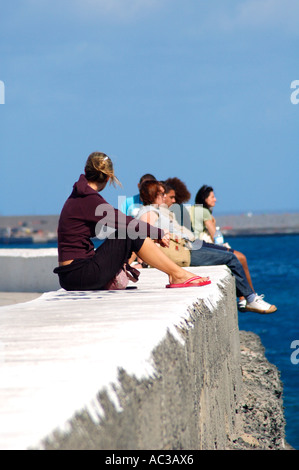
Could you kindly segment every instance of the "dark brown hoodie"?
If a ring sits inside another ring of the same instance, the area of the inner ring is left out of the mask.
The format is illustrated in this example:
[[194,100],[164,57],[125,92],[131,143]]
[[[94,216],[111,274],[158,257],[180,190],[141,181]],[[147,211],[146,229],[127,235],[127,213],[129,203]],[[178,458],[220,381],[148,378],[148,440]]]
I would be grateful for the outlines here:
[[114,208],[96,191],[89,186],[86,177],[82,174],[77,182],[73,185],[73,191],[65,203],[60,216],[58,228],[58,246],[59,262],[77,259],[84,259],[94,255],[94,246],[91,238],[98,236],[102,229],[109,231],[106,236],[118,238],[124,238],[131,235],[136,238],[144,238],[148,237],[159,240],[163,237],[163,230],[154,227],[146,223],[125,215],[120,211]]

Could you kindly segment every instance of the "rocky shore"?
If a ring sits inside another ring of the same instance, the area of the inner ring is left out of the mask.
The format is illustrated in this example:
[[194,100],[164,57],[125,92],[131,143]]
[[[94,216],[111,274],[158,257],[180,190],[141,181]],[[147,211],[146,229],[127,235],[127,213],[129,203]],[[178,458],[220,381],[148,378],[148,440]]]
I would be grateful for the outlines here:
[[244,331],[240,331],[241,364],[243,381],[243,392],[241,401],[238,412],[241,416],[244,428],[244,433],[230,445],[230,450],[293,450],[285,441],[285,423],[283,401],[283,385],[280,379],[280,374],[276,366],[268,362],[265,356],[265,351],[259,336],[251,332]]

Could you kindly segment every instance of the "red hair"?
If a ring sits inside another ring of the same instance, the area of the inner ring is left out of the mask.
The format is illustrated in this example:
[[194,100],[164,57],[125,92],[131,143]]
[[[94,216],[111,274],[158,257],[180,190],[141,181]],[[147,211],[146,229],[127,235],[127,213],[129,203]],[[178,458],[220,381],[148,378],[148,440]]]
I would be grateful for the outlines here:
[[149,205],[154,204],[156,199],[158,195],[161,191],[161,186],[164,190],[164,187],[162,183],[158,181],[150,180],[143,182],[140,188],[140,197],[143,203],[143,205]]

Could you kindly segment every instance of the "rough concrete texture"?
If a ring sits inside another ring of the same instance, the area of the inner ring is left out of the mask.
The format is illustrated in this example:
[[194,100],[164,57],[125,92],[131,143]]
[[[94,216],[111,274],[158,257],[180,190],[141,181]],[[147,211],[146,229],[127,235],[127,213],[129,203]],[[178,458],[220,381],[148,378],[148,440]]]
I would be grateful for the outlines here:
[[222,288],[222,298],[215,308],[210,308],[201,301],[197,302],[189,311],[189,317],[178,329],[184,341],[180,343],[169,331],[153,352],[154,374],[149,378],[139,380],[127,374],[125,370],[119,370],[118,384],[115,388],[121,410],[117,410],[105,391],[101,391],[97,397],[105,415],[96,424],[87,411],[78,413],[71,422],[69,432],[61,434],[57,432],[55,436],[45,441],[44,448],[49,449],[117,449],[121,450],[146,449],[226,449],[229,441],[236,438],[242,432],[236,411],[241,395],[242,380],[240,362],[239,332],[237,326],[237,314],[235,306],[235,285],[230,279]]
[[[135,378],[127,375],[124,371],[120,371],[120,382],[122,390],[118,392],[124,407],[121,412],[117,410],[105,392],[99,393],[97,398],[105,410],[105,418],[100,417],[97,425],[86,410],[77,413],[70,423],[70,428],[67,433],[57,432],[44,441],[44,448],[50,450],[61,449],[149,449],[173,449],[178,450],[197,449],[199,424],[203,417],[199,414],[204,412],[203,402],[195,399],[194,408],[189,407],[187,413],[191,411],[192,424],[181,423],[179,418],[186,413],[187,402],[185,403],[182,396],[178,407],[174,404],[175,398],[171,400],[169,412],[163,416],[162,409],[166,405],[165,401],[155,410],[156,404],[153,398],[155,382],[163,379],[158,376],[151,380],[142,383]],[[225,450],[293,450],[285,441],[285,422],[282,396],[283,388],[279,372],[275,366],[267,361],[264,354],[264,349],[258,336],[251,332],[241,331],[240,336],[241,364],[242,378],[241,397],[236,409],[236,434],[227,434],[224,446]],[[164,429],[170,412],[177,416],[177,426],[169,430],[172,436],[171,442],[155,447],[149,446],[148,437],[161,436],[161,425]],[[137,419],[133,430],[130,425],[128,436],[124,439],[123,432],[126,419],[125,415],[135,415]],[[190,378],[187,373],[186,382],[180,384],[182,393],[190,397]],[[148,445],[143,446],[139,438],[138,428],[142,429],[142,433]],[[149,420],[140,421],[141,408],[148,413]],[[203,434],[210,426],[209,417],[205,415]],[[152,411],[161,414],[160,421],[152,418]],[[207,439],[203,439],[202,450],[211,449],[207,444]],[[178,437],[185,434],[186,444]],[[214,444],[214,449],[218,449],[216,437]],[[172,340],[169,336],[166,341],[170,344]],[[221,418],[217,424],[223,423]],[[103,447],[98,447],[100,441]]]
[[30,302],[0,308],[0,343],[4,357],[1,365],[0,402],[0,441],[2,448],[79,449],[131,450],[136,449],[261,449],[284,448],[284,426],[279,375],[275,368],[268,364],[256,339],[250,341],[242,334],[241,351],[236,308],[234,279],[226,267],[192,268],[199,275],[210,275],[212,284],[203,288],[165,289],[165,275],[154,270],[143,270],[137,290],[86,293],[57,291],[48,293]]
[[[149,446],[148,437],[161,436],[161,428],[169,421],[168,414],[162,415],[162,406],[155,409],[156,404],[153,398],[153,380],[142,383],[135,378],[127,375],[124,371],[120,371],[120,382],[122,390],[117,392],[124,407],[121,411],[117,411],[105,392],[99,393],[98,399],[105,411],[105,418],[100,418],[97,425],[86,410],[77,413],[70,423],[70,430],[66,433],[57,432],[44,441],[44,448],[49,450],[62,449],[148,449],[173,449],[178,450],[197,449],[199,424],[203,417],[199,414],[204,412],[205,408],[202,401],[195,399],[194,408],[189,407],[187,413],[191,411],[192,424],[182,423],[179,418],[186,414],[187,403],[183,401],[183,396],[190,396],[190,376],[186,373],[186,382],[180,384],[182,394],[178,408],[174,403],[175,399],[171,400],[169,412],[177,416],[177,426],[169,430],[172,436],[168,445],[153,447]],[[236,433],[227,434],[224,445],[225,450],[294,450],[285,441],[285,421],[283,409],[283,387],[278,369],[266,359],[260,337],[251,332],[240,331],[241,368],[242,376],[241,397],[235,411],[235,420],[238,424],[235,429]],[[124,439],[123,432],[126,418],[124,414],[135,415],[137,419],[133,430],[130,425],[130,439]],[[140,412],[147,403],[148,420],[140,422]],[[204,437],[210,424],[209,417],[205,415],[203,430]],[[147,442],[147,446],[142,446],[137,428],[142,428],[142,434]],[[152,412],[161,413],[161,420],[152,420]],[[211,449],[204,438],[202,450]],[[216,437],[213,448],[217,450],[219,442]],[[186,439],[185,443],[178,437],[184,435]],[[154,381],[163,380],[158,375]],[[172,338],[168,337],[167,342],[172,343]],[[221,417],[217,424],[223,424]],[[114,428],[112,440],[111,433]],[[100,441],[103,447],[99,447]]]

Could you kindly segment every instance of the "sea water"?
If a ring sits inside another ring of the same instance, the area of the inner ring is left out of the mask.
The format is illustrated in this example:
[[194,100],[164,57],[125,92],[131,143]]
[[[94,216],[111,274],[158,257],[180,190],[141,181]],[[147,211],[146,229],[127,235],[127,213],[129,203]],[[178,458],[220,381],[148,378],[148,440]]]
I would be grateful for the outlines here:
[[[299,364],[297,364],[299,357],[299,304],[298,299],[299,269],[299,235],[278,235],[274,236],[226,237],[225,241],[229,242],[231,247],[245,254],[247,259],[254,287],[258,294],[265,294],[265,300],[278,307],[277,313],[267,315],[261,315],[253,313],[239,313],[239,330],[251,331],[259,335],[262,341],[267,359],[279,369],[284,389],[284,401],[286,424],[286,441],[297,450],[299,450]],[[55,243],[43,245],[36,244],[30,245],[0,245],[0,248],[49,248],[56,247]],[[293,348],[294,342],[298,342],[297,351]]]
[[225,240],[235,249],[246,255],[254,288],[258,294],[265,294],[265,300],[277,306],[278,310],[274,314],[264,315],[253,313],[239,313],[239,330],[251,331],[259,335],[265,348],[265,354],[270,363],[275,364],[280,371],[284,389],[284,401],[286,424],[286,441],[299,451],[299,362],[299,312],[298,294],[299,274],[299,235],[280,235],[274,236],[230,237]]

